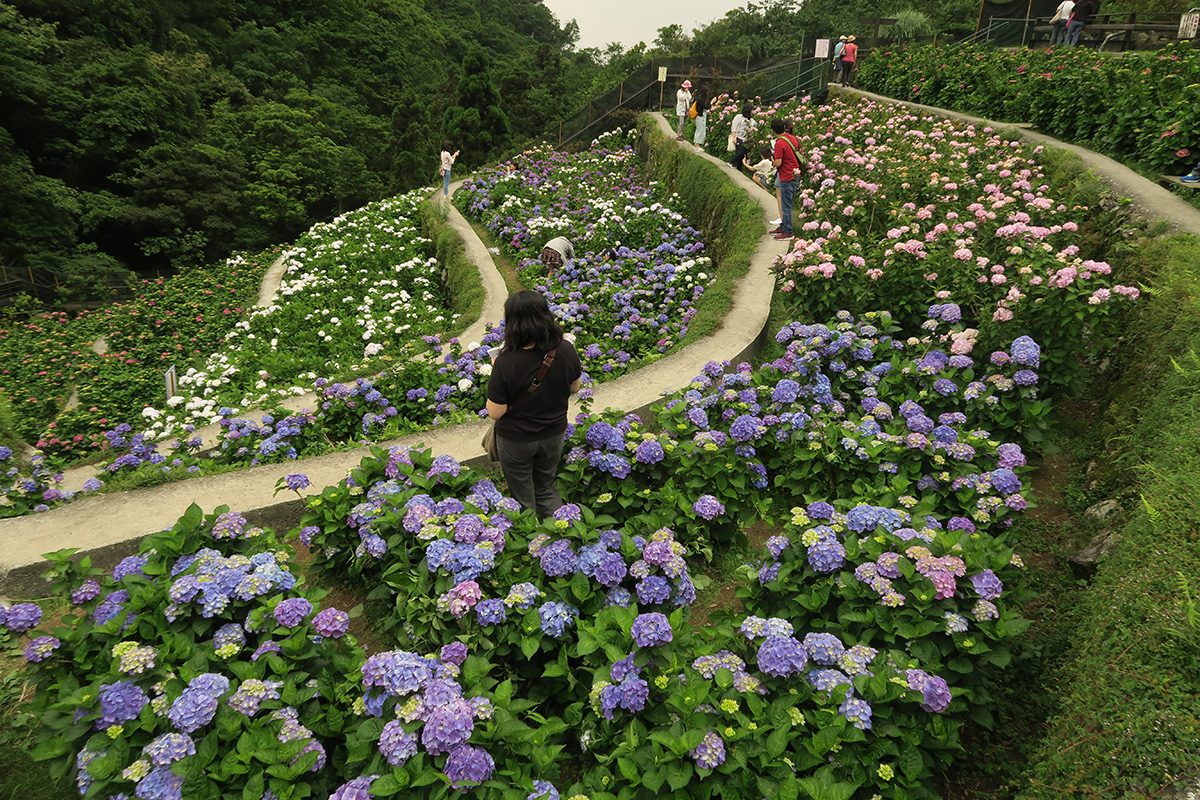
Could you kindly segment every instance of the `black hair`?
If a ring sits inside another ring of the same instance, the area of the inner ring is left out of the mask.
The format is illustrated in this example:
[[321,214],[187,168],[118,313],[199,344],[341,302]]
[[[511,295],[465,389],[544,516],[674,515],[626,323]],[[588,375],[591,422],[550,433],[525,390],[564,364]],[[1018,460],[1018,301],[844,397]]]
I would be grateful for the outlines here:
[[762,145],[759,151],[761,156],[765,159],[769,159],[773,157],[773,151],[771,147],[767,145]]
[[751,116],[753,111],[753,104],[748,102],[743,105],[741,112],[742,116],[747,118]]
[[786,129],[784,121],[780,118],[773,118],[770,124],[771,130],[776,134],[782,134]]
[[703,113],[708,110],[710,102],[710,94],[707,88],[702,86],[698,88],[694,96],[694,103],[699,113]]
[[794,131],[794,122],[791,118],[784,120],[784,130],[790,133]]
[[557,346],[563,340],[563,329],[550,311],[547,300],[539,293],[529,290],[525,290],[511,294],[504,304],[505,327],[503,351],[513,351],[525,348],[532,344],[534,349],[541,351],[547,351]]
[[443,140],[442,145],[442,150],[446,152],[450,152],[451,147],[451,143],[447,140]]

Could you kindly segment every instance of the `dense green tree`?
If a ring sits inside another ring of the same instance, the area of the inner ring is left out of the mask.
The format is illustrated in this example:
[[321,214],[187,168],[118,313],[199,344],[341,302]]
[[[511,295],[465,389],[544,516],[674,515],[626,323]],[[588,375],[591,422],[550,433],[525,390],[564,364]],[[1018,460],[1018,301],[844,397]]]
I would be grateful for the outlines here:
[[416,186],[432,182],[437,170],[440,137],[433,126],[428,99],[410,88],[402,94],[393,112],[387,152],[393,188]]
[[469,167],[479,165],[500,154],[510,141],[510,125],[499,94],[493,83],[487,57],[482,48],[474,47],[466,54],[458,87],[457,103],[445,112],[442,128],[443,134],[461,154],[460,162]]

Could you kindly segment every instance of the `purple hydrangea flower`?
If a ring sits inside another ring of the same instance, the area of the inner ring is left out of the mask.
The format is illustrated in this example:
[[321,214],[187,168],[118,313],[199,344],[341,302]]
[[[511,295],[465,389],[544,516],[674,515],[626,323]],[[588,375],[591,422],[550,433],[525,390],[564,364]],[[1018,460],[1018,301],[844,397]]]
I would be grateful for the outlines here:
[[378,742],[378,749],[392,767],[401,767],[418,752],[417,741],[417,734],[406,731],[399,720],[392,720],[385,725]]
[[453,642],[442,647],[439,656],[440,660],[445,663],[450,663],[459,666],[466,660],[468,650],[466,644],[461,642]]
[[121,681],[113,684],[102,684],[99,693],[101,715],[96,724],[97,729],[101,729],[116,725],[120,725],[137,718],[149,699],[143,690],[131,681]]
[[808,548],[808,561],[813,570],[820,573],[831,573],[841,568],[845,563],[845,548],[834,536],[828,535],[822,537],[813,545]]
[[480,747],[473,747],[465,744],[457,747],[450,752],[443,771],[454,789],[463,788],[465,782],[481,783],[490,779],[495,769],[494,761],[488,752]]
[[708,732],[700,744],[691,754],[695,760],[698,768],[705,769],[714,769],[724,763],[726,756],[726,752],[723,739],[714,732]]
[[80,605],[93,599],[99,595],[101,588],[98,582],[92,579],[87,579],[75,590],[71,594],[71,600],[73,604]]
[[699,516],[706,520],[712,520],[725,513],[725,506],[717,500],[714,496],[706,494],[697,499],[693,506],[693,512]]
[[669,582],[661,576],[649,576],[637,584],[636,589],[639,601],[644,604],[649,605],[665,603],[670,598],[671,590]]
[[804,648],[793,636],[777,635],[768,635],[760,645],[757,655],[759,668],[765,673],[777,677],[784,677],[802,672],[807,662],[807,656]]
[[475,607],[477,618],[480,625],[490,626],[494,625],[501,624],[507,620],[507,610],[503,600],[499,599],[489,599],[480,601]]
[[370,785],[379,777],[377,773],[358,777],[342,785],[330,796],[329,800],[374,800],[369,791]]
[[542,549],[540,555],[540,562],[543,570],[551,577],[564,577],[574,574],[578,568],[578,558],[566,539],[558,539]]
[[298,492],[303,489],[307,488],[312,485],[309,479],[304,473],[290,473],[285,476],[285,482],[288,489],[294,491]]
[[541,621],[540,626],[543,632],[555,638],[561,638],[564,634],[567,626],[574,623],[579,614],[579,610],[566,604],[550,601],[543,604],[539,609],[539,614]]
[[143,755],[149,758],[154,765],[161,766],[166,766],[185,757],[196,753],[195,744],[191,737],[181,733],[166,733],[159,736],[144,747]]
[[872,726],[872,708],[866,701],[848,695],[839,708],[839,713],[861,730],[869,730]]
[[670,643],[673,639],[673,633],[668,620],[664,614],[655,612],[638,615],[633,624],[631,630],[632,637],[638,646],[643,648]]
[[349,629],[349,618],[346,613],[331,607],[323,610],[314,617],[312,622],[316,633],[324,637],[336,639],[341,638]]
[[31,640],[24,650],[24,657],[28,663],[39,663],[47,658],[60,646],[61,642],[57,638],[50,636],[41,636]]
[[37,605],[30,603],[19,603],[8,608],[3,622],[9,630],[18,634],[29,630],[39,624],[42,618],[42,611]]
[[287,628],[293,628],[303,622],[313,609],[311,602],[304,598],[296,597],[282,600],[274,609],[273,616],[280,625]]

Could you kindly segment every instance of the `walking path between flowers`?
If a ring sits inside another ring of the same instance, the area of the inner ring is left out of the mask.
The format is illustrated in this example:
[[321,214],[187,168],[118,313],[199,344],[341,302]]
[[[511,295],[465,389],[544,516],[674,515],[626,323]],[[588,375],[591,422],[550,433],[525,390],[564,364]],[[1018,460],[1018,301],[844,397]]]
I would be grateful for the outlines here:
[[[305,472],[313,486],[303,494],[315,493],[342,480],[371,451],[364,447],[299,461],[276,464],[123,492],[92,495],[53,510],[0,522],[0,591],[19,596],[38,594],[43,553],[72,547],[91,554],[95,563],[108,564],[135,551],[140,538],[172,526],[194,501],[208,513],[221,504],[244,514],[255,524],[287,529],[295,524],[302,507],[289,490],[277,497],[275,488],[282,477],[293,472]],[[709,360],[746,361],[758,351],[767,325],[774,285],[770,264],[787,248],[764,233],[745,277],[740,282],[720,330],[634,372],[595,387],[593,408],[612,407],[643,414],[662,394],[689,384]],[[487,294],[481,319],[460,337],[463,341],[480,340],[490,323],[501,320],[506,287],[487,250],[464,218],[452,206],[449,220],[466,242],[466,257],[478,266]],[[487,464],[480,445],[487,424],[479,420],[381,442],[379,446],[423,446],[473,465]],[[724,164],[730,178],[759,201],[765,220],[775,217],[775,198]],[[290,398],[289,408],[312,407],[315,396]],[[672,126],[658,114],[653,116],[664,134],[674,139]],[[260,303],[274,295],[264,282]],[[701,153],[695,154],[720,165],[722,161]],[[575,402],[570,415],[579,411]],[[81,484],[85,477],[72,476]]]

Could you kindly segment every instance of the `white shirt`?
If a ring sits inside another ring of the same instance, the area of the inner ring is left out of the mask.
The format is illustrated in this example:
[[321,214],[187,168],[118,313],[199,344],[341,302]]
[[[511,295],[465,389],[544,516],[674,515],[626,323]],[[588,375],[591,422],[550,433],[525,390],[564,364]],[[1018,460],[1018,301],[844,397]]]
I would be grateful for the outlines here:
[[692,97],[690,91],[681,87],[677,92],[677,98],[676,113],[681,116],[687,114],[690,106]]
[[1053,22],[1061,20],[1064,21],[1070,17],[1075,7],[1075,2],[1072,0],[1063,0],[1057,8],[1054,16],[1051,21]]
[[735,135],[736,139],[743,140],[747,139],[748,119],[739,113],[734,119],[732,123],[732,131]]

